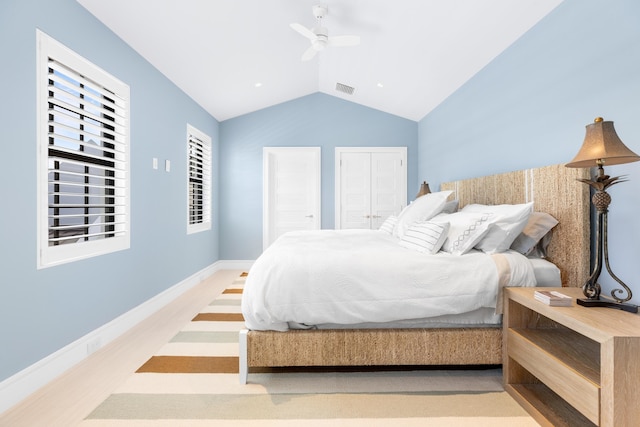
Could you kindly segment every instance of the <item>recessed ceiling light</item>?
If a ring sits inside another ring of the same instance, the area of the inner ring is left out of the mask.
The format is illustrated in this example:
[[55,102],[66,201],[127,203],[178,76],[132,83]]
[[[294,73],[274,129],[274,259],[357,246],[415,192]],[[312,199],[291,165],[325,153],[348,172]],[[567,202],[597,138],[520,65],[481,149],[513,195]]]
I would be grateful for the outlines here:
[[379,82],[377,83],[377,87],[381,88],[384,87],[383,83]]
[[260,82],[256,82],[254,86],[257,88],[261,87],[262,85],[262,83]]

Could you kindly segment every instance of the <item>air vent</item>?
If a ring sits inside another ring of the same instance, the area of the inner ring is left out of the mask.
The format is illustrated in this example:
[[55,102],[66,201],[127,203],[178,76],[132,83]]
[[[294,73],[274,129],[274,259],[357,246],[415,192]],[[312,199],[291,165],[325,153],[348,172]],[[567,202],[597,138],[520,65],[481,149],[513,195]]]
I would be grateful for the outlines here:
[[347,94],[352,95],[355,89],[356,88],[340,83],[336,83],[336,90]]

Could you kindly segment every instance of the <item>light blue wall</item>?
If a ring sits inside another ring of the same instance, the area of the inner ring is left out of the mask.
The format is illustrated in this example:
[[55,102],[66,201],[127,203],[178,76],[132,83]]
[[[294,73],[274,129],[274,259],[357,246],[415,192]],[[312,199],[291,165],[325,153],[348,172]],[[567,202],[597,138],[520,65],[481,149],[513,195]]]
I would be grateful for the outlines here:
[[334,228],[334,209],[335,147],[373,146],[406,146],[408,161],[408,201],[418,190],[420,179],[417,174],[417,123],[321,93],[317,93],[236,118],[224,121],[220,125],[220,161],[221,185],[220,190],[221,258],[233,260],[255,259],[262,251],[262,147],[293,146],[321,146],[322,177],[321,186],[322,228]]
[[[633,152],[640,153],[640,3],[636,0],[567,0],[419,123],[419,174],[435,184],[451,180],[570,161],[578,151],[584,138],[585,126],[598,116],[613,121],[620,137]],[[640,222],[637,218],[640,201],[640,162],[604,168],[611,176],[628,174],[629,181],[612,187],[610,193],[613,199],[609,215],[610,258],[614,273],[634,289],[634,303],[640,303],[640,246],[637,242],[640,237]],[[608,296],[614,281],[604,273],[601,282]]]
[[[0,381],[56,351],[218,260],[218,180],[216,174],[212,183],[214,190],[214,227],[212,231],[186,236],[186,124],[190,123],[213,138],[214,168],[218,166],[218,124],[215,120],[73,0],[38,1],[32,0],[1,0],[0,5],[0,80],[4,83],[0,105],[0,141],[3,161],[0,170],[0,235],[3,249],[0,263]],[[121,80],[129,84],[131,89],[131,249],[121,252],[41,270],[36,270],[36,28],[40,29]],[[172,160],[171,173],[152,169],[152,157]]]

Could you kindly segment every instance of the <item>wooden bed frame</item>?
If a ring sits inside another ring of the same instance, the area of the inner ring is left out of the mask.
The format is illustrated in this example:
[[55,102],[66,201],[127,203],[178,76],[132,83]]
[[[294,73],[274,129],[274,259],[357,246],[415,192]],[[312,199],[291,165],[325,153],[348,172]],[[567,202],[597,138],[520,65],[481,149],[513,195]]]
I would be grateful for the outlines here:
[[[502,327],[424,329],[389,329],[291,330],[286,332],[241,330],[239,335],[240,381],[246,383],[250,368],[267,367],[446,365],[497,365],[502,363]],[[590,257],[590,207],[588,186],[579,183],[576,179],[589,177],[589,169],[567,168],[562,164],[471,179],[442,183],[441,190],[454,190],[452,198],[458,198],[460,208],[470,203],[491,204],[516,204],[534,201],[534,210],[550,213],[560,222],[553,232],[553,238],[548,249],[548,259],[560,267],[563,286],[580,287],[589,275]]]

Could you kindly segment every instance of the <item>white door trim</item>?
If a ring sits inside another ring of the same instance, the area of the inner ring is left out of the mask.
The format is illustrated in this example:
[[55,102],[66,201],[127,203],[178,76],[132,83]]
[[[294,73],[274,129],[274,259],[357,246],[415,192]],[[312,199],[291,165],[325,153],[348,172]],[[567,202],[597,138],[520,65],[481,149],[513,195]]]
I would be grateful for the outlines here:
[[295,152],[309,154],[313,154],[315,158],[316,168],[315,200],[315,211],[312,213],[319,229],[321,226],[321,147],[263,147],[263,241],[263,251],[267,248],[271,239],[271,235],[272,231],[269,225],[271,221],[270,214],[270,204],[269,189],[271,188],[269,164],[269,157],[273,154],[290,153]]
[[341,176],[340,161],[342,153],[354,152],[379,153],[395,153],[399,154],[405,169],[404,178],[402,184],[402,190],[401,200],[403,200],[403,207],[406,206],[407,200],[407,174],[408,170],[407,165],[407,147],[335,147],[335,177],[334,181],[335,189],[335,199],[334,203],[335,229],[341,229]]

